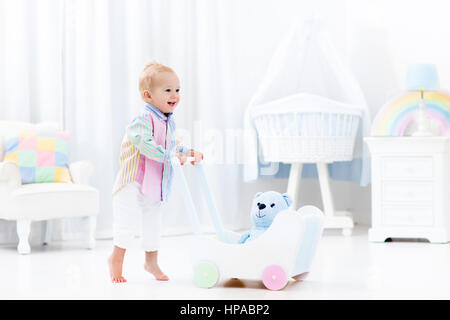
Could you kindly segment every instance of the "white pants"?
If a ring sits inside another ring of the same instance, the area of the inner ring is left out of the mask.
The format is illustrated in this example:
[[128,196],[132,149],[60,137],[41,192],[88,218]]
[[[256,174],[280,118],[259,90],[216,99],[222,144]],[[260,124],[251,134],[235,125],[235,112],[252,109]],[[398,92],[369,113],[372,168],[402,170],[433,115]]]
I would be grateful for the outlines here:
[[160,230],[161,228],[161,213],[163,205],[161,202],[151,200],[140,193],[140,185],[136,182],[124,186],[118,193],[113,196],[113,244],[124,249],[130,248],[136,235],[140,235],[142,246],[145,251],[155,251],[159,249]]

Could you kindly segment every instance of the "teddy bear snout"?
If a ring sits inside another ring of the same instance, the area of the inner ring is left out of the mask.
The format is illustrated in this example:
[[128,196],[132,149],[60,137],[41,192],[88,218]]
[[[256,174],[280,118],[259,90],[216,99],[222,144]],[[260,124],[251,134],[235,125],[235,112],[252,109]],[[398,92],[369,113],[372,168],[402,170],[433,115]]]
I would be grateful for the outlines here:
[[258,203],[257,205],[258,205],[259,210],[261,210],[267,207],[266,206],[266,205],[262,203]]

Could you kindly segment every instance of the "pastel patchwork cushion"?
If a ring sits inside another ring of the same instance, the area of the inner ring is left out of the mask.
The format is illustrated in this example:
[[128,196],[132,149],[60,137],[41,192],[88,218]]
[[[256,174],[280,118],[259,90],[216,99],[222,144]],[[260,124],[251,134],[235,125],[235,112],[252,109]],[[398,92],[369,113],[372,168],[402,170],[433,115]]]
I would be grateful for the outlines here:
[[68,149],[69,133],[62,131],[55,132],[21,132],[18,136],[8,137],[5,138],[5,156],[4,161],[16,163],[20,169],[22,184],[51,182],[72,183],[70,173],[68,167]]

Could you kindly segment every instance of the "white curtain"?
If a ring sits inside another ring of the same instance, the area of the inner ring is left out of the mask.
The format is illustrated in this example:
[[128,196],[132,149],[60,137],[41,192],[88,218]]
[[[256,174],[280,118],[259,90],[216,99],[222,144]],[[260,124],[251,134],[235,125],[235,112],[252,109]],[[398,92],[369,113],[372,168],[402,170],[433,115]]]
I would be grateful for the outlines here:
[[[250,226],[249,209],[252,196],[258,191],[270,190],[285,191],[287,180],[267,180],[244,184],[242,177],[241,152],[242,121],[245,110],[263,76],[279,40],[293,22],[315,12],[326,22],[336,48],[355,73],[365,93],[373,116],[385,100],[401,86],[401,75],[406,66],[400,58],[408,55],[413,48],[419,48],[423,58],[437,59],[442,85],[448,78],[448,58],[450,45],[444,45],[450,29],[445,19],[433,19],[429,13],[444,15],[446,10],[432,10],[431,7],[445,9],[445,1],[432,0],[432,7],[422,5],[403,15],[405,5],[420,6],[418,1],[379,2],[344,0],[300,1],[292,0],[67,0],[0,0],[0,119],[29,121],[62,121],[71,133],[71,161],[87,159],[94,163],[96,169],[91,183],[101,191],[101,209],[97,229],[98,238],[111,236],[112,217],[111,206],[111,189],[118,166],[119,148],[126,124],[141,110],[142,105],[137,88],[137,80],[142,67],[152,58],[172,67],[180,76],[182,87],[182,100],[176,112],[179,133],[185,142],[205,153],[205,165],[210,184],[226,226],[235,229]],[[337,206],[356,210],[356,221],[369,222],[370,190],[345,183],[333,183]],[[184,211],[179,187],[176,182],[164,217],[165,233],[170,234],[190,231],[189,221]],[[185,171],[203,222],[209,224],[204,202],[193,170],[188,167]],[[318,187],[315,181],[305,181],[301,188],[303,202],[321,206]],[[60,224],[54,237],[67,238],[79,228],[76,222]],[[14,224],[0,221],[0,239],[15,240]],[[428,34],[420,31],[415,23],[431,24],[432,28]],[[418,31],[425,45],[421,45],[408,28]]]
[[[63,98],[61,64],[62,31],[61,27],[62,19],[60,3],[51,0],[37,1],[12,1],[0,0],[0,119],[36,122],[41,121],[59,121],[62,115],[61,108]],[[17,240],[15,222],[0,221],[0,242],[11,242]],[[40,239],[41,224],[37,223],[33,225],[31,241]]]
[[[71,133],[71,161],[87,159],[94,163],[95,169],[92,184],[100,190],[101,208],[97,230],[98,237],[110,237],[112,223],[111,190],[118,165],[118,153],[125,126],[143,108],[137,89],[137,79],[142,67],[151,59],[156,59],[172,67],[178,74],[182,83],[182,101],[177,112],[177,123],[181,137],[187,144],[204,152],[207,175],[225,224],[235,230],[249,225],[248,213],[252,195],[260,190],[277,189],[282,192],[285,188],[285,181],[246,184],[242,182],[240,161],[242,117],[247,104],[281,35],[289,26],[292,19],[300,19],[305,12],[305,3],[296,1],[240,1],[122,0],[0,0],[0,16],[1,30],[0,115],[2,119],[30,121],[61,121]],[[179,185],[175,182],[164,220],[166,234],[191,232],[181,199]],[[209,224],[205,203],[199,190],[199,185],[192,168],[185,168],[186,175],[203,222]],[[81,228],[74,218],[57,227],[54,237],[69,238]],[[13,236],[13,225],[2,223],[2,233]]]
[[60,110],[62,99],[61,51],[62,19],[60,2],[48,0],[39,1],[14,1],[0,0],[0,118],[5,119],[12,119],[28,121],[37,121],[41,120],[58,121],[61,115]]

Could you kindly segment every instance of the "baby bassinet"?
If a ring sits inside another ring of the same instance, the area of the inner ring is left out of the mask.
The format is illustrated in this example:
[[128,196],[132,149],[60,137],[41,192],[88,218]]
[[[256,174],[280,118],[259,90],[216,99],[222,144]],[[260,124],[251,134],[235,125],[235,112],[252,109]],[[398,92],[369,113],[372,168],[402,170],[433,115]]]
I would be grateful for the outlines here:
[[[316,17],[312,17],[302,22],[298,21],[282,40],[269,65],[266,74],[246,110],[244,126],[248,129],[246,137],[244,181],[256,180],[261,175],[275,175],[276,170],[262,170],[260,163],[261,158],[272,168],[280,168],[271,164],[280,163],[291,164],[287,191],[293,198],[293,207],[297,209],[299,182],[302,176],[303,164],[315,163],[319,180],[326,219],[325,228],[342,228],[345,234],[350,234],[354,224],[349,211],[335,212],[330,185],[329,167],[346,176],[346,180],[351,181],[351,175],[359,170],[363,179],[368,163],[365,159],[365,151],[362,138],[370,127],[370,117],[363,93],[351,71],[341,60],[320,20]],[[357,167],[345,171],[344,164],[349,166],[358,165],[361,169]],[[339,162],[342,166],[334,165]]]
[[290,163],[297,162],[308,163],[344,161],[352,161],[355,142],[361,117],[361,111],[355,108],[350,108],[348,105],[310,94],[300,94],[272,102],[257,110],[252,116],[252,120],[256,129],[264,160],[268,162],[280,162]]

